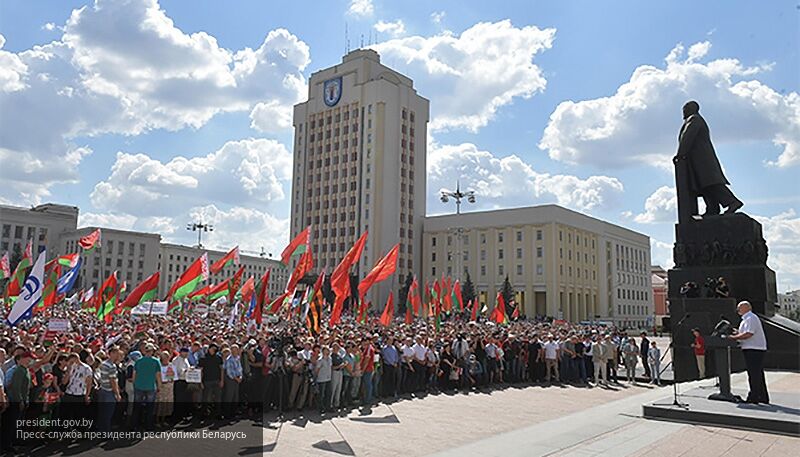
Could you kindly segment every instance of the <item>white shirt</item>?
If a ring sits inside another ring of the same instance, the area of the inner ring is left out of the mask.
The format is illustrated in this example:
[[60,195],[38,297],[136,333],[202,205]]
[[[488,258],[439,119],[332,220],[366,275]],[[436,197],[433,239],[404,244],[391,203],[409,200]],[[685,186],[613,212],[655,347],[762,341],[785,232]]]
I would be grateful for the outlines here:
[[554,341],[550,341],[544,344],[545,356],[546,359],[557,359],[557,351],[559,348],[559,343]]
[[424,346],[417,343],[415,343],[412,347],[412,348],[414,352],[414,358],[419,362],[423,362],[425,359],[427,348]]
[[65,390],[66,394],[76,396],[82,396],[86,394],[86,378],[93,375],[92,369],[86,364],[80,361],[71,367],[70,375],[70,379]]
[[190,367],[190,365],[187,358],[182,357],[179,355],[173,360],[172,364],[174,368],[175,372],[175,380],[179,380],[186,381],[186,374]]
[[738,330],[739,333],[752,333],[751,337],[743,340],[739,340],[742,349],[767,350],[767,342],[760,319],[751,311],[749,311],[743,315]]
[[406,361],[410,361],[413,359],[414,355],[414,351],[412,347],[413,346],[409,346],[405,345],[402,348],[402,356],[405,360]]

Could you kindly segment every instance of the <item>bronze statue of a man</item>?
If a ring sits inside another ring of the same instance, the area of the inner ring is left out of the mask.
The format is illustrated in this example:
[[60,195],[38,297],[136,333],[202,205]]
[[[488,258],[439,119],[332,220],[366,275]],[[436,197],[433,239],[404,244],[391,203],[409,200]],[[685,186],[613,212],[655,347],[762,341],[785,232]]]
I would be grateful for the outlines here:
[[699,103],[690,100],[683,107],[683,124],[679,134],[679,145],[677,153],[673,159],[676,169],[676,187],[678,203],[679,223],[690,221],[698,212],[697,196],[702,196],[706,205],[706,211],[703,216],[720,214],[720,207],[726,208],[724,214],[732,214],[744,205],[728,188],[729,182],[725,177],[712,144],[707,123],[699,113]]

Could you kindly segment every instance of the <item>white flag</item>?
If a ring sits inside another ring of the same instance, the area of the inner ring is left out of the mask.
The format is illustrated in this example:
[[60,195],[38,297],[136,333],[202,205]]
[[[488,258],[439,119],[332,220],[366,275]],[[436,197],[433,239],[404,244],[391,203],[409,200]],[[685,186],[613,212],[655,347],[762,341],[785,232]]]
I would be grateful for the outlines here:
[[79,299],[78,294],[78,292],[75,292],[72,296],[67,298],[64,302],[68,305],[73,305],[77,304]]
[[41,299],[44,286],[43,282],[44,272],[44,267],[46,259],[46,250],[43,250],[39,255],[36,262],[33,267],[24,284],[17,300],[7,318],[9,325],[14,326],[23,318],[30,318],[31,310]]
[[237,300],[231,310],[231,313],[229,317],[228,323],[227,325],[231,328],[234,324],[238,315],[238,309],[239,303]]

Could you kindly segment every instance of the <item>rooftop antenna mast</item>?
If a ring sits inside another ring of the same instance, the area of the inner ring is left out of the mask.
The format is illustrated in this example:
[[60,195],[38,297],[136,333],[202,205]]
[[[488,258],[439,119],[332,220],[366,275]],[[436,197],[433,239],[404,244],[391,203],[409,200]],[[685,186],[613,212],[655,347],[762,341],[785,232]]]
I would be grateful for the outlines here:
[[348,54],[350,50],[349,36],[348,33],[348,25],[346,21],[345,26],[345,54]]

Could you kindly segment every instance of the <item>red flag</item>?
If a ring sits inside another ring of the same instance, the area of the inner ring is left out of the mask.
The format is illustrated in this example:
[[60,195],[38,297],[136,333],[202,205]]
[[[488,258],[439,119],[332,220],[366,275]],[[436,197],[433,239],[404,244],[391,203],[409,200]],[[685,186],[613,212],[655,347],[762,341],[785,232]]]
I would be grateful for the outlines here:
[[456,299],[459,309],[459,311],[463,312],[464,310],[464,303],[463,303],[461,287],[459,280],[456,280],[453,287],[455,292]]
[[491,320],[494,322],[499,324],[506,323],[507,321],[505,310],[505,303],[501,293],[498,291],[496,305],[491,315]]
[[517,305],[515,305],[514,310],[511,317],[514,319],[518,319],[520,317],[519,306]]
[[405,322],[406,324],[410,324],[413,322],[413,318],[411,308],[407,307],[406,306]]
[[451,290],[451,279],[448,275],[447,279],[442,281],[444,288],[442,292],[443,295],[444,309],[446,312],[450,312],[453,306]]
[[255,291],[255,284],[254,279],[251,275],[245,282],[241,288],[241,292],[242,302],[247,306],[249,303],[252,296]]
[[390,292],[385,308],[380,318],[380,322],[383,326],[388,327],[391,323],[393,319],[394,315],[393,296],[393,292]]
[[294,238],[281,254],[281,261],[284,265],[288,265],[291,257],[298,249],[309,244],[310,226],[308,226]]
[[419,316],[421,304],[421,299],[420,295],[419,286],[416,276],[414,276],[411,288],[413,292],[412,296],[412,300],[413,312],[414,316]]
[[241,286],[241,279],[244,272],[244,266],[241,266],[234,275],[229,282],[230,289],[229,287],[228,303],[232,303],[237,291],[238,291]]
[[396,271],[397,259],[399,251],[399,242],[379,261],[376,264],[372,270],[360,283],[358,287],[359,297],[363,298],[370,287],[376,283],[384,280]]
[[294,294],[294,291],[286,291],[281,295],[274,300],[270,305],[270,311],[269,309],[270,314],[274,314],[278,312],[281,306],[286,299],[288,297]]
[[101,229],[98,228],[91,233],[79,239],[79,244],[83,250],[90,250],[96,247],[101,246]]
[[296,266],[289,279],[286,290],[294,290],[301,279],[313,269],[313,258],[311,250],[309,249],[302,254]]
[[479,304],[478,299],[474,298],[471,303],[472,308],[471,321],[476,321],[477,319]]
[[336,296],[331,313],[329,322],[329,326],[333,327],[339,320],[345,299],[350,296],[350,280],[349,275],[351,267],[359,261],[369,233],[365,231],[350,249],[331,275],[331,287]]
[[262,320],[263,308],[268,302],[268,286],[271,269],[268,269],[264,274],[261,279],[260,283],[256,290],[256,306],[254,312],[256,324],[261,324]]
[[238,266],[240,263],[239,248],[240,247],[236,246],[224,256],[210,266],[210,273],[215,274],[222,270],[225,267],[229,265],[234,264]]

